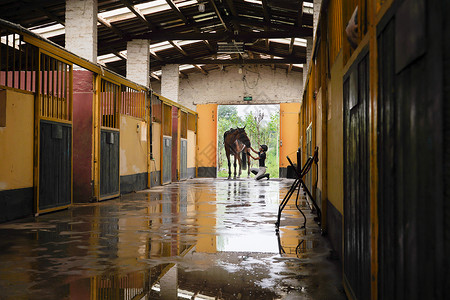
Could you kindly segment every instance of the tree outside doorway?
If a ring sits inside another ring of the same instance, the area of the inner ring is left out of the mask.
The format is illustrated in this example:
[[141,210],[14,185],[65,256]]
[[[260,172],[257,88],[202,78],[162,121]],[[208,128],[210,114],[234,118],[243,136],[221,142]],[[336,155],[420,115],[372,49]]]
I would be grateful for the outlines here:
[[[218,177],[228,177],[228,167],[225,152],[223,136],[224,132],[232,128],[240,127],[241,128],[245,126],[245,130],[251,142],[252,147],[257,151],[260,144],[266,144],[268,149],[266,161],[267,173],[269,173],[271,178],[279,178],[279,136],[280,122],[279,105],[219,105],[218,110],[218,162]],[[258,168],[258,162],[251,158],[251,167]],[[234,172],[233,161],[234,163],[234,156],[231,162],[232,165],[232,172]],[[247,170],[241,176],[246,176]]]

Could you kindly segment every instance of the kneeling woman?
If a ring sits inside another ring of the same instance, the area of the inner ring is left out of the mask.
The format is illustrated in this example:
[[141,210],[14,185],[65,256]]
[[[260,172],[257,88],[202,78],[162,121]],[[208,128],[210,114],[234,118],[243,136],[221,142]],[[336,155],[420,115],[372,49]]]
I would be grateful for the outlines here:
[[268,149],[267,145],[260,145],[259,152],[254,150],[251,146],[250,148],[254,153],[258,154],[258,157],[255,157],[250,154],[250,152],[246,152],[248,153],[246,154],[255,160],[259,160],[259,168],[253,168],[249,171],[256,175],[255,179],[258,180],[265,178],[269,179],[270,175],[271,174],[266,173],[265,161],[266,157],[266,153]]

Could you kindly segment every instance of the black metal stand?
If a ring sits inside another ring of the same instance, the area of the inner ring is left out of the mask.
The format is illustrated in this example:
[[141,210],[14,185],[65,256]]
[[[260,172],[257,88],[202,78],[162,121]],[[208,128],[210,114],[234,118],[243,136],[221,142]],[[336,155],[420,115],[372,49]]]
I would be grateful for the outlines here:
[[304,222],[302,228],[306,227],[306,217],[302,210],[301,210],[298,202],[300,190],[303,187],[311,201],[314,208],[317,213],[318,218],[318,222],[320,225],[321,215],[321,211],[312,195],[303,180],[303,178],[311,169],[312,164],[318,162],[318,147],[316,147],[313,157],[309,157],[305,164],[301,170],[295,167],[290,158],[287,156],[288,161],[295,171],[296,177],[295,181],[290,188],[288,192],[279,206],[277,221],[275,224],[276,226],[276,231],[278,231],[280,224],[281,214],[288,202],[293,193],[297,190],[296,203],[296,208],[300,211],[304,218]]

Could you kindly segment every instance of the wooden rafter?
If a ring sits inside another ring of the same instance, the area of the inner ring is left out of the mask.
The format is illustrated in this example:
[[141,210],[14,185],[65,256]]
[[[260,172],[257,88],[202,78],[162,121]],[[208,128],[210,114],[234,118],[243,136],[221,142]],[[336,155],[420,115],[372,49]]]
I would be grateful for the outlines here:
[[29,6],[33,9],[39,11],[49,18],[50,19],[62,25],[65,25],[65,21],[58,17],[41,6],[36,4],[36,1],[22,0],[21,2],[25,3],[25,5]]
[[203,67],[196,65],[198,64],[193,64],[193,66],[205,75],[208,75],[208,72],[202,68]]
[[263,11],[264,15],[264,19],[265,21],[270,23],[271,19],[269,8],[267,2],[267,0],[262,0]]
[[290,64],[288,65],[287,74],[289,74],[291,72],[293,65],[294,64]]
[[188,24],[188,20],[180,10],[175,4],[172,0],[166,0],[167,3],[179,18],[186,24]]
[[155,51],[150,50],[150,55],[156,59],[156,60],[160,61],[164,61],[161,57],[154,52]]
[[175,42],[171,40],[168,42],[174,47],[181,53],[186,57],[189,57],[189,55]]
[[159,81],[161,80],[159,76],[156,75],[152,72],[150,72],[150,76],[155,79]]
[[291,40],[289,46],[288,54],[291,55],[292,55],[294,46],[295,38],[291,38]]
[[97,16],[97,20],[104,26],[109,29],[122,39],[126,38],[125,37],[124,33],[119,29],[115,26],[113,25],[108,21],[100,16]]
[[243,40],[241,41],[270,38],[289,38],[293,37],[304,38],[309,36],[313,29],[304,27],[301,29],[291,26],[291,30],[277,31],[272,30],[256,32],[239,32],[238,36],[231,32],[203,33],[191,33],[175,32],[168,30],[164,30],[131,36],[128,38],[135,39],[149,39],[153,41],[180,40],[204,40],[215,41],[238,40]]
[[179,71],[179,73],[181,76],[181,77],[185,79],[189,77],[188,76],[185,72],[181,71]]
[[191,58],[185,58],[181,59],[178,59],[170,61],[166,61],[166,63],[175,64],[192,64],[190,65],[198,64],[196,65],[205,64],[215,64],[217,65],[222,64],[226,65],[227,64],[298,64],[305,63],[306,59],[302,58],[292,58],[270,59],[213,59]]
[[214,1],[215,0],[209,0],[210,4],[213,6],[214,10],[222,25],[225,29],[226,31],[230,31],[229,27],[228,27],[223,18]]
[[302,27],[303,11],[303,0],[301,0],[299,6],[299,10],[298,12],[296,25],[299,27]]
[[141,21],[148,27],[150,28],[154,28],[154,25],[149,22],[140,10],[136,7],[128,0],[120,0],[121,3],[125,6]]

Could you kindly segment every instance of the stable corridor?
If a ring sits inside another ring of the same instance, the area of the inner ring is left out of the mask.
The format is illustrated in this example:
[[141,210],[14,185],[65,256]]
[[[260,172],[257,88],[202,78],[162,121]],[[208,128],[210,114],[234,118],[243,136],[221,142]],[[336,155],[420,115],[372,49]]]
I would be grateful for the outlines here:
[[305,198],[300,198],[300,204],[307,218],[306,228],[301,228],[304,219],[291,199],[283,212],[279,236],[274,229],[279,204],[294,180],[284,179],[257,182],[247,178],[235,180],[213,179],[192,179],[125,195],[110,201],[75,205],[65,211],[0,224],[0,287],[3,299],[233,299],[346,299],[342,283],[342,273],[327,240],[323,237]]

